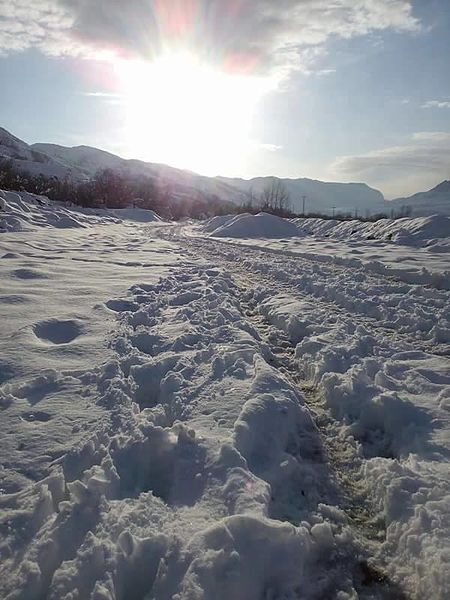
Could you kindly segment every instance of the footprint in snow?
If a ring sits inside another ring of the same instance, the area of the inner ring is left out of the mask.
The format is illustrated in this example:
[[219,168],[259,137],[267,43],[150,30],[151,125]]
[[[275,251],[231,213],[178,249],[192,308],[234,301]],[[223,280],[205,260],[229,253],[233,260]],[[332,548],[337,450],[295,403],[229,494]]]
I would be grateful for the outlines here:
[[83,333],[83,326],[77,320],[60,320],[54,318],[36,323],[33,327],[34,334],[43,341],[58,345],[70,343]]
[[20,418],[28,422],[47,422],[52,419],[51,415],[49,413],[42,411],[28,411],[22,413]]
[[24,268],[13,271],[13,275],[17,278],[26,280],[31,279],[43,279],[48,278],[46,274],[40,271],[33,269],[29,269]]

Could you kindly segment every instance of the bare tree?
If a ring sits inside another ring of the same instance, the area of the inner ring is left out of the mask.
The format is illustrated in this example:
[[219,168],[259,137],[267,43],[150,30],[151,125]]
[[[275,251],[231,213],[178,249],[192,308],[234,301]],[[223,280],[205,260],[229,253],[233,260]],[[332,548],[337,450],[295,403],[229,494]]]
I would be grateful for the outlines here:
[[270,184],[265,187],[261,195],[261,210],[270,212],[281,215],[286,214],[290,211],[291,204],[290,200],[290,196],[283,182],[279,179],[273,178]]
[[244,193],[244,196],[241,203],[241,208],[246,212],[251,213],[255,212],[255,204],[257,204],[255,195],[252,186],[248,191]]

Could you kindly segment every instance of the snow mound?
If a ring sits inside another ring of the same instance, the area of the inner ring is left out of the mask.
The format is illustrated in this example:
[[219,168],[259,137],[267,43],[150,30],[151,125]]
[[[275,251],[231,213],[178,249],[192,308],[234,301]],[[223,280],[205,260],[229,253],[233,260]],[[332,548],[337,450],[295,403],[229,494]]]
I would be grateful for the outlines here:
[[[234,215],[219,215],[207,220],[202,226],[202,231],[206,233],[212,233],[217,229],[229,223],[233,219],[237,217]],[[243,215],[238,215],[241,216]]]
[[122,209],[119,209],[108,211],[111,215],[123,220],[128,220],[142,223],[155,222],[161,222],[162,220],[157,213],[151,210],[148,210],[136,208],[126,208]]
[[61,229],[80,228],[96,224],[118,222],[117,218],[109,215],[104,211],[102,215],[88,210],[80,211],[74,210],[50,201],[47,197],[25,192],[0,191],[0,232],[28,231],[38,227],[52,227]]
[[295,224],[283,218],[265,213],[260,213],[256,215],[245,214],[239,215],[229,220],[211,232],[211,235],[215,237],[234,237],[257,238],[281,238],[299,236],[300,234],[299,230]]
[[39,227],[53,227],[62,229],[69,228],[82,228],[87,226],[99,224],[118,223],[122,221],[132,221],[138,223],[162,222],[161,218],[154,211],[136,208],[113,209],[101,208],[96,209],[79,207],[70,203],[65,204],[53,202],[46,197],[26,192],[0,191],[0,232],[11,231],[24,231]]
[[[398,244],[414,246],[431,246],[439,244],[441,252],[450,242],[450,218],[442,215],[433,215],[428,217],[392,219],[381,219],[375,222],[362,222],[357,220],[343,221],[316,218],[312,219],[299,218],[294,220],[300,231],[307,235],[312,235],[319,238],[324,237],[340,240],[354,239],[391,241]],[[444,239],[444,246],[441,244]]]

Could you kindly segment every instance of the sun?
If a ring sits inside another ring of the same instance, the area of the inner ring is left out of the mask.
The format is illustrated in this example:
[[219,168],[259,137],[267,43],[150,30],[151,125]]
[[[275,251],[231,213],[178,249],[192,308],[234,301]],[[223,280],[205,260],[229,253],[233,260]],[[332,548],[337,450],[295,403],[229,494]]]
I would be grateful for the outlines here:
[[251,145],[251,130],[253,114],[257,103],[265,91],[265,82],[257,77],[226,73],[198,60],[194,55],[186,53],[171,53],[163,56],[151,63],[144,61],[120,61],[117,66],[122,95],[125,99],[125,120],[126,144],[131,154],[155,162],[165,163],[209,175],[216,175],[240,159],[244,160]]

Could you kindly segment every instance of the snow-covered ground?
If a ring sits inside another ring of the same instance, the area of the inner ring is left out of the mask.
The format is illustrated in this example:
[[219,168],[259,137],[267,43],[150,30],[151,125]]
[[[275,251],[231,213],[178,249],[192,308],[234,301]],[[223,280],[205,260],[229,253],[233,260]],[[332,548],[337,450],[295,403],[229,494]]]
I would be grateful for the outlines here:
[[[291,223],[264,217],[247,219],[232,236],[213,237],[214,230],[228,226],[225,217],[205,226],[144,221],[135,215],[87,214],[4,194],[3,223],[21,222],[0,236],[1,312],[3,335],[0,342],[0,459],[0,597],[9,599],[240,600],[447,598],[450,593],[450,295],[437,280],[414,285],[382,268],[377,273],[363,261],[345,261],[346,243],[334,240],[335,255],[309,235],[294,236]],[[380,240],[385,257],[402,245]],[[407,251],[422,251],[424,269],[432,254],[421,246]],[[443,273],[450,268],[442,251]]]
[[193,233],[228,239],[233,242],[288,255],[310,257],[319,262],[330,262],[351,267],[363,268],[367,271],[393,277],[408,283],[425,284],[444,289],[450,290],[450,217],[440,216],[392,220],[386,218],[376,222],[343,221],[316,219],[296,219],[293,223],[264,213],[254,216],[244,215],[216,217],[194,229]]

